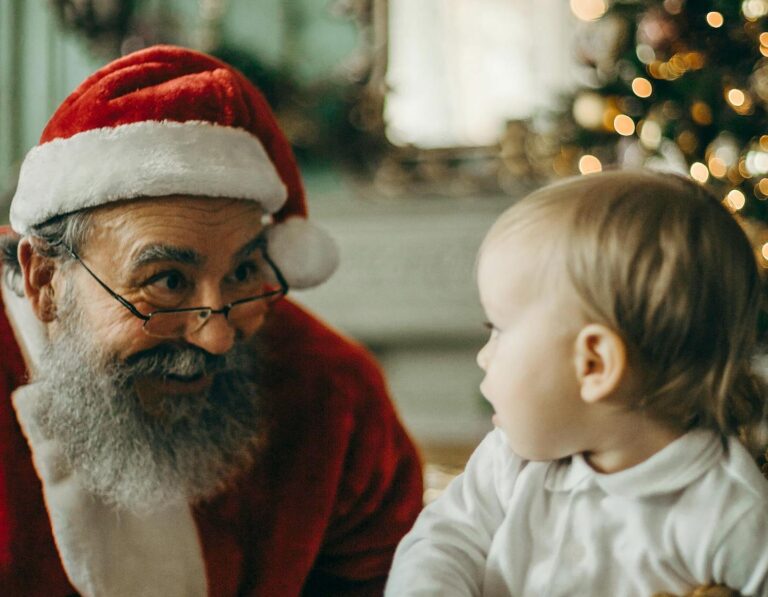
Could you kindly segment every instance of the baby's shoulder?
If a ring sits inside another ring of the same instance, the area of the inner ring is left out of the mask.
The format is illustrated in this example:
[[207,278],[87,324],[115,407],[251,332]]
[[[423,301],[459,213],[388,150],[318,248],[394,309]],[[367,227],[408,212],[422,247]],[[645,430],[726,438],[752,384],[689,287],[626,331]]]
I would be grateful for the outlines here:
[[749,453],[736,439],[730,439],[721,457],[702,475],[675,496],[674,504],[666,521],[670,537],[689,546],[697,545],[711,555],[727,543],[737,542],[742,543],[744,534],[768,532],[768,480],[764,477]]

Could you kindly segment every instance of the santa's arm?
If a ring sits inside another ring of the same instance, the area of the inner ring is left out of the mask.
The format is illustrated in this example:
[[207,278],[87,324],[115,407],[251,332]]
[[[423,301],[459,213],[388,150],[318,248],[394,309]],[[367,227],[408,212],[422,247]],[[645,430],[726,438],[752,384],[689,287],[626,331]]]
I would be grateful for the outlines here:
[[336,378],[336,391],[346,393],[350,403],[356,404],[350,423],[352,427],[344,459],[342,476],[335,502],[333,517],[325,534],[321,550],[305,587],[305,595],[362,596],[381,595],[396,546],[402,537],[411,527],[422,506],[423,490],[421,465],[415,448],[398,419],[377,365],[367,358]]

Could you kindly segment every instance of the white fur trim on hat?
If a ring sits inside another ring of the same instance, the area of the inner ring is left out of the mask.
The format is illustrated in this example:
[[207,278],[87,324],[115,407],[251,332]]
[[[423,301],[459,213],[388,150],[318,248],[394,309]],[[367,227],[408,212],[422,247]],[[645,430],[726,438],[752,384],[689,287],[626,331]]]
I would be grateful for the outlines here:
[[123,199],[181,194],[250,199],[260,202],[267,212],[274,213],[282,207],[287,197],[286,188],[258,138],[242,129],[217,125],[206,122],[146,121],[86,131],[65,139],[56,139],[33,148],[27,155],[22,165],[17,189],[11,206],[10,219],[13,230],[24,235],[32,225],[41,223],[54,216]]
[[337,268],[339,261],[338,249],[333,239],[321,228],[300,217],[290,217],[271,226],[267,234],[268,252],[291,287],[298,289],[314,287],[327,280]]

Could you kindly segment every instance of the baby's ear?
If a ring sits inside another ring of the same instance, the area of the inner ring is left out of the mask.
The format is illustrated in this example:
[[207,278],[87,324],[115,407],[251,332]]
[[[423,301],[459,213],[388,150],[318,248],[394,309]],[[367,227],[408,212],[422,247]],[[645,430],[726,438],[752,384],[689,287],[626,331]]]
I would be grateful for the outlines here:
[[18,256],[23,275],[25,295],[28,299],[38,319],[44,322],[49,322],[55,319],[55,307],[53,283],[53,277],[56,268],[54,260],[39,253],[33,246],[29,239],[25,238],[19,242]]
[[577,335],[575,346],[575,361],[577,378],[581,387],[581,398],[588,403],[594,403],[614,393],[624,376],[627,364],[625,343],[618,334],[603,324],[588,324]]

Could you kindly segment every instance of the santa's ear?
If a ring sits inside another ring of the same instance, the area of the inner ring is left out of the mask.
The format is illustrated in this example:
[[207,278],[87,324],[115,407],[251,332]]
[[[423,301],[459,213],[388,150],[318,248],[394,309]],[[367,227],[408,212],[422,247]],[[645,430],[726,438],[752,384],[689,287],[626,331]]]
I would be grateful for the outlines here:
[[602,324],[588,324],[581,330],[577,336],[575,348],[576,372],[581,388],[581,397],[585,402],[594,403],[614,393],[625,374],[627,365],[625,343],[617,333]]
[[20,241],[18,249],[18,257],[22,272],[24,283],[24,292],[38,318],[45,323],[55,320],[55,308],[53,278],[56,268],[55,260],[38,252],[29,238],[25,238]]

